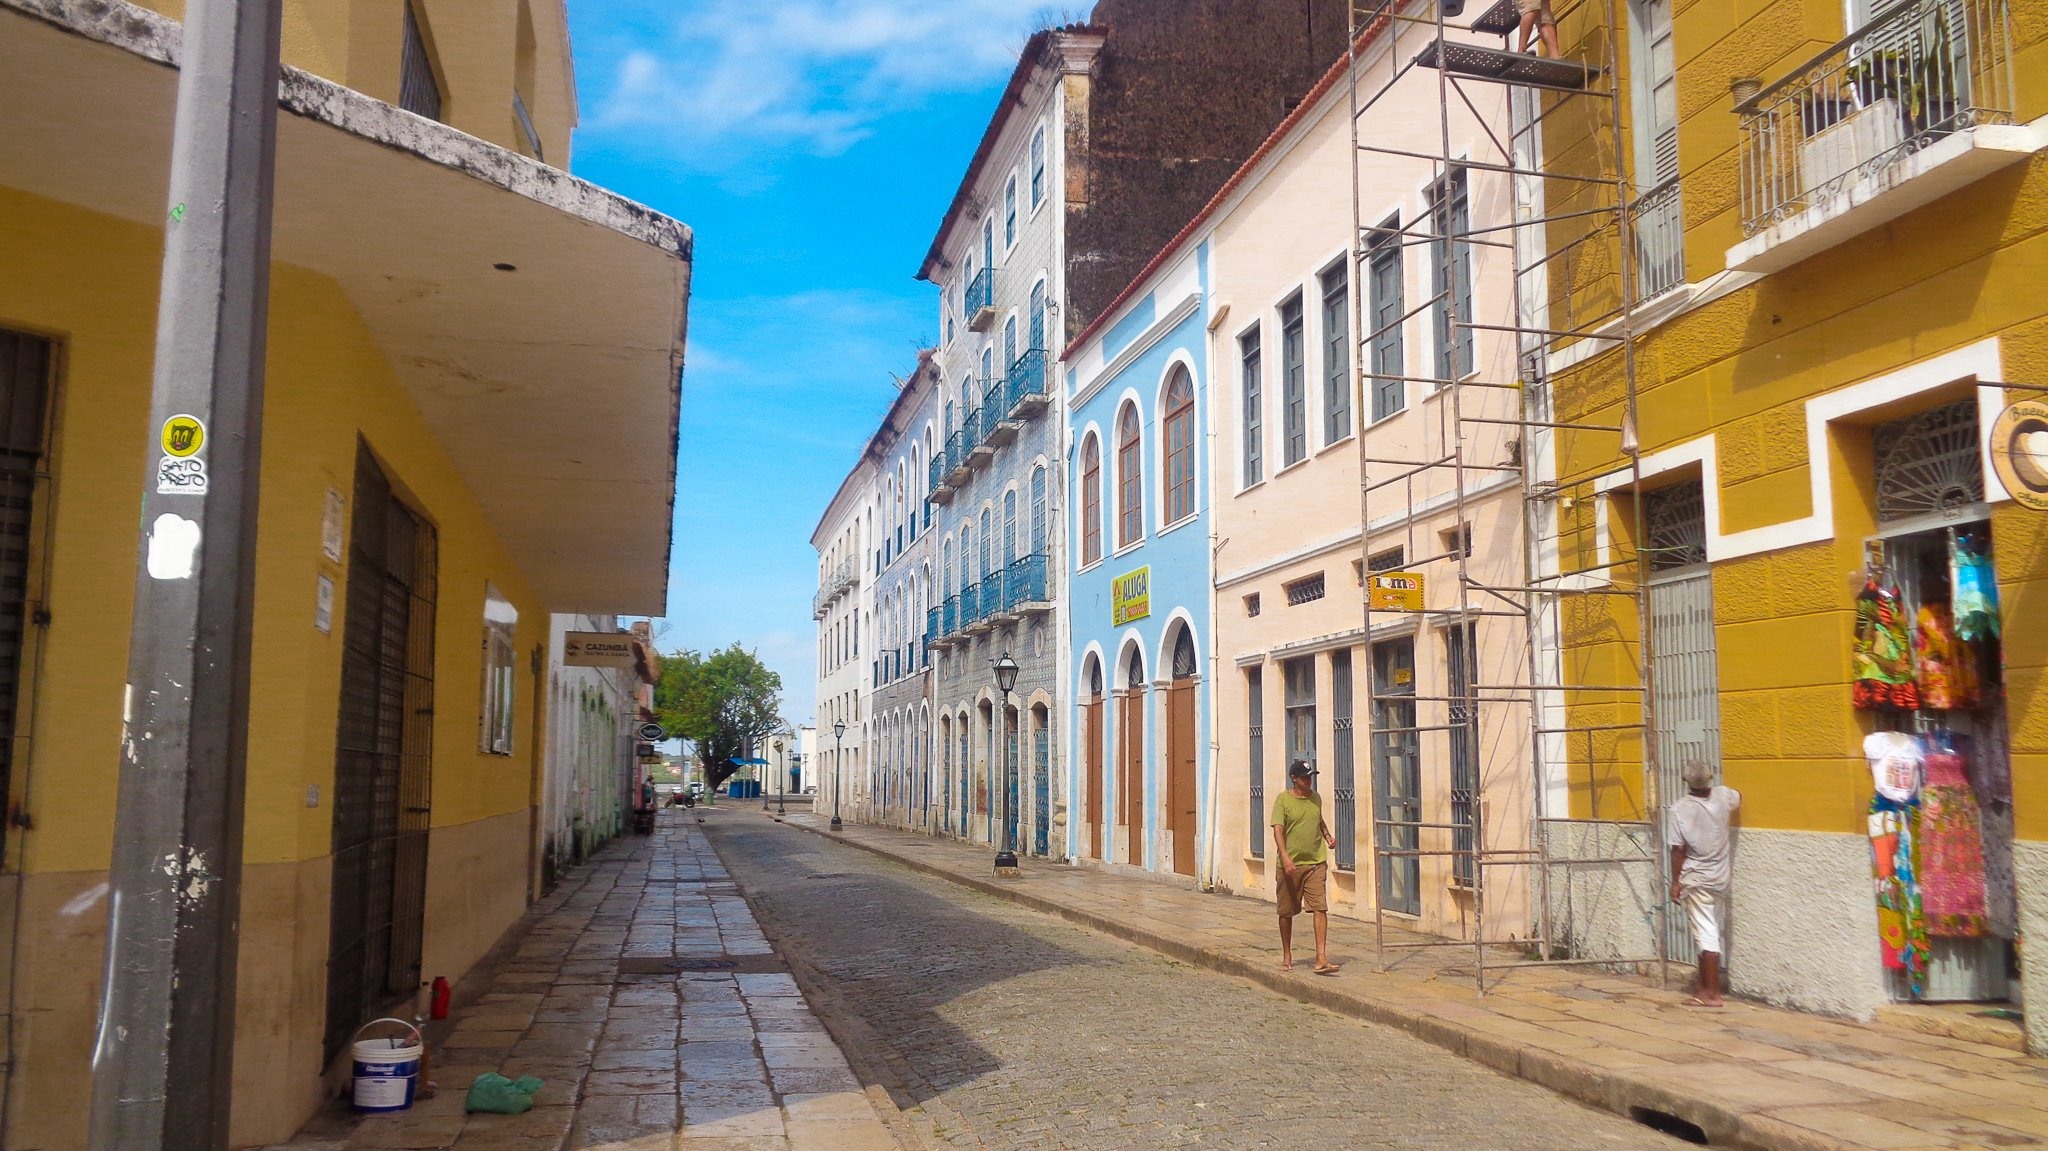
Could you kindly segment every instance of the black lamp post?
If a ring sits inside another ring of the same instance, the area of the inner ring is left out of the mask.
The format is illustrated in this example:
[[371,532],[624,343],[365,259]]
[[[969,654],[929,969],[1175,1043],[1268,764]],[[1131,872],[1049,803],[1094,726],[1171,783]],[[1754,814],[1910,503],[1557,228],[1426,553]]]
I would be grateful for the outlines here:
[[778,776],[777,805],[777,819],[782,818],[786,813],[785,797],[789,773],[787,769],[789,752],[785,747],[782,741],[778,740],[776,744],[777,750],[782,753],[782,764]]
[[[764,813],[771,809],[771,798],[765,787],[765,780],[763,780],[763,791],[762,796]],[[770,742],[770,747],[779,759],[783,746],[780,738]]]
[[835,722],[833,727],[835,738],[834,784],[833,790],[834,810],[829,829],[835,832],[841,831],[843,826],[840,814],[840,801],[843,753],[843,735],[847,725],[841,720]]
[[993,665],[997,685],[1002,695],[1002,736],[999,746],[1003,759],[1004,799],[1004,840],[1002,849],[995,858],[994,866],[997,874],[1015,874],[1019,869],[1015,848],[1015,794],[1012,777],[1016,762],[1009,749],[1010,723],[1007,715],[1009,698],[1016,684],[1019,667],[1006,651]]

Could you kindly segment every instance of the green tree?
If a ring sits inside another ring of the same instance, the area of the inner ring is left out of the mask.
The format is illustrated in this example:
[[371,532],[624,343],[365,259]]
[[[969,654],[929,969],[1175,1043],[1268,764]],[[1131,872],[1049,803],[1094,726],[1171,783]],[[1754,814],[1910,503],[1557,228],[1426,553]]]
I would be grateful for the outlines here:
[[781,679],[753,654],[736,644],[707,654],[687,650],[665,656],[655,694],[656,717],[669,737],[686,739],[692,744],[708,785],[715,789],[738,770],[729,762],[757,749],[762,739],[780,730]]

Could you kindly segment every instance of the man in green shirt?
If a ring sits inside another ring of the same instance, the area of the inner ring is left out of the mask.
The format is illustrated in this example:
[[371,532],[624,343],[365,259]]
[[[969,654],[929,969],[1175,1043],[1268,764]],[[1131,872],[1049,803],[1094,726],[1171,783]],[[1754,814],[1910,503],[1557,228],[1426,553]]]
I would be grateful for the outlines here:
[[1292,928],[1294,917],[1305,909],[1312,914],[1316,949],[1315,974],[1334,975],[1340,967],[1329,960],[1327,952],[1328,911],[1326,881],[1326,849],[1336,844],[1323,818],[1320,798],[1313,788],[1314,769],[1299,759],[1289,766],[1289,791],[1274,798],[1270,823],[1282,871],[1276,885],[1283,970],[1293,967]]

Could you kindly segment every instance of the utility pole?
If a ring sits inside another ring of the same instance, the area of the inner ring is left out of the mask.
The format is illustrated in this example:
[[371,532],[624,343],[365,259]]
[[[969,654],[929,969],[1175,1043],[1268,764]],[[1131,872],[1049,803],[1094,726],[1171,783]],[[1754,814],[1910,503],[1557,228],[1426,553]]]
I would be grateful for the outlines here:
[[176,105],[137,578],[114,841],[107,962],[93,1059],[89,1146],[95,1151],[220,1151],[228,1146],[260,435],[268,301],[274,153],[278,110],[281,0],[188,0]]

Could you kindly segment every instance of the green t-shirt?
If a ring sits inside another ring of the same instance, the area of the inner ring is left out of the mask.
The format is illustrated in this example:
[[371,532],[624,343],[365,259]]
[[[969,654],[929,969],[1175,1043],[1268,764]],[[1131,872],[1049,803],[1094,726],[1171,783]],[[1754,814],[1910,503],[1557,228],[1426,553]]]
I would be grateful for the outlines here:
[[1300,866],[1323,863],[1326,858],[1326,845],[1321,833],[1322,817],[1320,796],[1313,792],[1306,798],[1297,796],[1290,789],[1274,799],[1269,826],[1280,826],[1289,859]]

